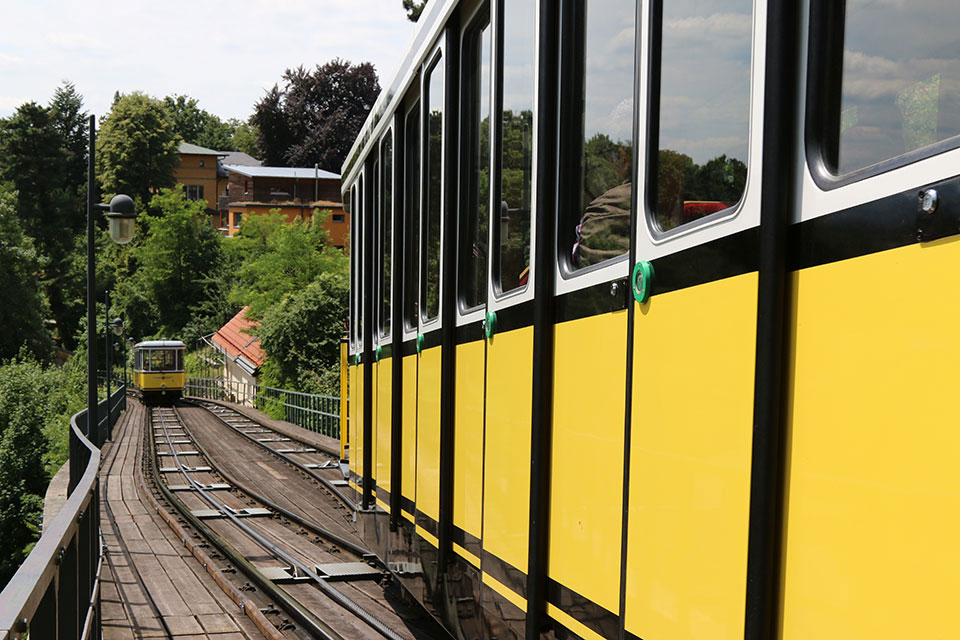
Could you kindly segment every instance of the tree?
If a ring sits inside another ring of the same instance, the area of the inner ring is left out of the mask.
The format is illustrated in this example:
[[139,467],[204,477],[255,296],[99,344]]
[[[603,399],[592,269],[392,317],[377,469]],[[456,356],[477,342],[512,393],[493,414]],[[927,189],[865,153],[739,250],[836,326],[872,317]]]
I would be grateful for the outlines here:
[[215,150],[223,150],[232,149],[232,127],[216,116],[199,107],[197,99],[182,95],[173,95],[164,98],[164,103],[172,117],[175,131],[183,141],[189,143]]
[[427,0],[402,0],[402,4],[405,11],[406,11],[408,20],[414,22],[418,21],[425,7]]
[[309,72],[302,67],[286,70],[282,79],[283,87],[276,85],[255,105],[251,123],[259,128],[258,145],[265,162],[271,166],[312,166],[316,164],[327,170],[338,171],[381,90],[376,73],[371,63],[352,64],[339,59],[335,59]]
[[0,584],[5,584],[14,573],[37,538],[42,515],[43,495],[47,481],[43,458],[46,446],[43,430],[49,411],[46,400],[48,390],[41,365],[24,354],[19,359],[6,363],[0,368],[0,538],[4,541],[0,555]]
[[[89,115],[83,108],[83,98],[72,83],[66,81],[56,89],[49,107],[53,120],[53,126],[60,135],[65,155],[64,183],[77,195],[76,205],[82,205],[83,196],[86,192],[88,141],[89,136],[87,120]],[[74,215],[72,230],[78,232],[83,229],[84,215]],[[77,209],[78,214],[83,210]]]
[[240,151],[254,157],[259,157],[260,153],[256,143],[259,135],[258,129],[255,125],[235,119],[229,119],[226,124],[232,129],[231,146],[230,148],[236,151]]
[[311,220],[305,222],[283,223],[279,211],[275,210],[270,216],[259,216],[243,223],[241,230],[242,241],[235,244],[231,242],[231,251],[243,251],[245,246],[252,251],[235,273],[235,283],[230,299],[236,305],[249,305],[248,315],[260,321],[271,308],[280,303],[287,295],[304,289],[322,273],[347,273],[348,261],[341,250],[327,245],[328,235],[323,229],[324,214],[315,214]]
[[7,303],[0,306],[0,359],[14,357],[24,345],[39,359],[48,359],[53,343],[43,325],[48,311],[39,287],[39,274],[44,261],[35,248],[33,240],[24,234],[17,216],[16,193],[7,186],[0,184],[0,288]]
[[203,202],[186,200],[181,189],[165,189],[151,199],[150,207],[157,215],[141,214],[139,221],[146,229],[145,236],[132,250],[131,259],[138,265],[133,277],[118,279],[117,294],[124,316],[129,320],[132,335],[145,336],[160,333],[166,336],[178,336],[194,318],[194,311],[208,299],[210,282],[220,275],[218,269],[223,261],[220,236],[206,220]]
[[149,202],[152,193],[174,185],[174,171],[179,166],[178,139],[173,121],[163,102],[139,92],[119,96],[108,115],[102,121],[97,140],[97,171],[105,194],[125,193],[138,200],[142,204]]
[[0,180],[10,181],[19,194],[17,209],[24,231],[37,240],[40,250],[47,255],[63,256],[72,244],[70,230],[74,225],[69,217],[77,212],[70,210],[70,192],[64,181],[67,164],[64,142],[54,123],[51,111],[31,101],[19,107],[12,117],[0,123]]
[[[266,313],[257,331],[263,348],[269,356],[276,383],[283,388],[296,388],[301,390],[330,391],[329,371],[337,369],[340,341],[345,329],[349,295],[349,277],[345,271],[328,271],[318,275],[316,279],[303,289],[290,294]],[[340,382],[335,379],[333,387]]]

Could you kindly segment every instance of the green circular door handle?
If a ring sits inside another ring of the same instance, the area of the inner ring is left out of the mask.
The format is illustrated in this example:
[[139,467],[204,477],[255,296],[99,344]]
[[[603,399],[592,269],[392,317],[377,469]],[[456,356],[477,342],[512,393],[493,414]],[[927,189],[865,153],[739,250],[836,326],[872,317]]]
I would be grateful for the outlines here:
[[422,350],[424,343],[425,339],[423,333],[418,333],[416,340],[416,350],[419,355]]
[[379,361],[382,357],[382,346],[378,345],[376,349],[376,361],[379,362]]
[[641,304],[645,303],[649,298],[651,294],[655,274],[653,265],[649,261],[641,260],[635,264],[631,278],[633,295],[636,301]]
[[496,331],[497,319],[496,311],[487,311],[484,324],[484,330],[486,338],[491,339]]

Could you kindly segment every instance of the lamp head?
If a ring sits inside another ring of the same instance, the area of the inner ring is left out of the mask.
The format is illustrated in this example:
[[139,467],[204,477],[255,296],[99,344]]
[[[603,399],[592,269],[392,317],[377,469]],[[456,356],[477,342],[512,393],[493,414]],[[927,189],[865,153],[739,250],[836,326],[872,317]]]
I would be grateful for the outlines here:
[[123,321],[119,318],[115,318],[109,323],[112,330],[114,334],[118,336],[122,335],[124,327]]
[[118,194],[110,200],[108,215],[110,236],[113,241],[121,245],[129,243],[134,237],[136,230],[136,215],[134,202],[128,195]]

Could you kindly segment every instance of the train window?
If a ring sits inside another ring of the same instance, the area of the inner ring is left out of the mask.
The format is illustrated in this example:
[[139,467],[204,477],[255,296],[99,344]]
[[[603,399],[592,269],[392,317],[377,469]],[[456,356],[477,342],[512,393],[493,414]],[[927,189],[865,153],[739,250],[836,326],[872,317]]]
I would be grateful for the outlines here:
[[426,108],[426,154],[424,158],[426,178],[424,234],[425,242],[423,247],[424,253],[425,270],[422,284],[424,288],[422,307],[425,321],[433,320],[438,316],[440,300],[440,257],[441,235],[443,124],[443,110],[444,84],[442,58],[438,56],[425,76],[425,92],[424,101]]
[[663,2],[658,22],[660,38],[660,70],[652,75],[659,78],[660,87],[652,86],[654,112],[658,114],[651,150],[657,154],[650,160],[655,169],[650,197],[657,228],[664,232],[734,206],[740,201],[746,184],[749,110],[752,22],[752,0],[717,0],[711,3]]
[[912,2],[847,2],[844,7],[842,48],[835,46],[834,68],[841,69],[839,100],[831,100],[829,139],[824,146],[826,164],[837,174],[846,174],[935,144],[960,133],[960,40],[954,26],[960,18],[960,4],[938,0],[916,0]]
[[633,93],[636,1],[632,0],[571,0],[565,4],[563,15],[563,42],[569,43],[561,52],[562,77],[561,86],[561,188],[568,191],[560,200],[559,255],[564,266],[571,270],[592,266],[625,254],[629,250],[632,190],[633,120]]
[[475,308],[486,302],[488,225],[490,193],[490,113],[491,33],[488,8],[483,8],[475,25],[468,30],[464,38],[463,55],[464,108],[462,133],[463,165],[463,202],[459,294],[463,310]]
[[364,321],[364,314],[370,312],[364,301],[365,292],[364,287],[366,263],[364,244],[364,228],[368,222],[365,210],[364,178],[362,172],[358,179],[356,209],[359,218],[357,226],[357,244],[358,252],[357,263],[358,267],[357,276],[357,301],[358,307],[357,337],[359,348],[363,348],[364,335],[363,331]]
[[529,275],[533,164],[534,151],[533,147],[535,98],[536,36],[537,30],[536,13],[537,3],[533,0],[517,0],[501,4],[502,40],[499,44],[502,62],[499,91],[500,107],[498,142],[500,168],[498,190],[499,214],[495,214],[494,227],[496,250],[494,266],[494,282],[498,293],[506,293],[526,286]]
[[374,291],[371,311],[374,315],[374,337],[380,334],[375,330],[382,328],[381,307],[379,293],[382,284],[380,270],[382,251],[382,216],[380,191],[381,183],[379,153],[373,163],[372,171],[373,189],[372,210],[374,234],[374,253],[372,257],[373,263],[371,267],[373,271]]
[[393,225],[392,191],[393,187],[392,162],[392,131],[387,131],[381,144],[381,156],[380,165],[382,169],[381,182],[382,193],[380,234],[381,242],[380,303],[380,329],[382,337],[390,337],[391,319],[390,315],[392,290],[391,269],[392,269]]
[[404,137],[404,161],[403,165],[405,185],[404,220],[403,228],[405,246],[403,312],[406,330],[416,330],[418,323],[417,311],[418,285],[420,214],[420,108],[418,101],[410,110],[405,118]]
[[[352,346],[355,348],[358,343],[357,337],[358,333],[357,325],[358,307],[357,291],[358,287],[358,263],[359,251],[357,242],[359,222],[357,215],[351,215],[350,223],[351,227],[350,242],[350,284],[351,288],[350,301],[350,333]],[[356,185],[351,186],[348,200],[349,204],[349,212],[357,213],[356,203],[357,193]]]

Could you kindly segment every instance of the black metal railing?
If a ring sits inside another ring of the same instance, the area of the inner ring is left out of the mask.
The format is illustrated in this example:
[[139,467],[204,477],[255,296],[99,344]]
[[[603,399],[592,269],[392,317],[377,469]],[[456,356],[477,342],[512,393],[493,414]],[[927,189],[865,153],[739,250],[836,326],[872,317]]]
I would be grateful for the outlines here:
[[184,393],[191,396],[232,402],[257,408],[278,419],[282,419],[312,431],[335,438],[340,439],[340,397],[291,391],[236,381],[228,381],[221,378],[189,378],[186,383]]
[[[18,571],[0,594],[0,640],[11,640],[24,638],[76,640],[100,637],[100,572],[102,560],[102,543],[100,533],[99,469],[101,453],[88,436],[86,409],[72,416],[70,423],[70,482],[67,500],[56,515]],[[109,397],[98,404],[96,427],[106,434],[108,409],[112,416],[118,417],[125,407],[126,389],[122,386]]]

